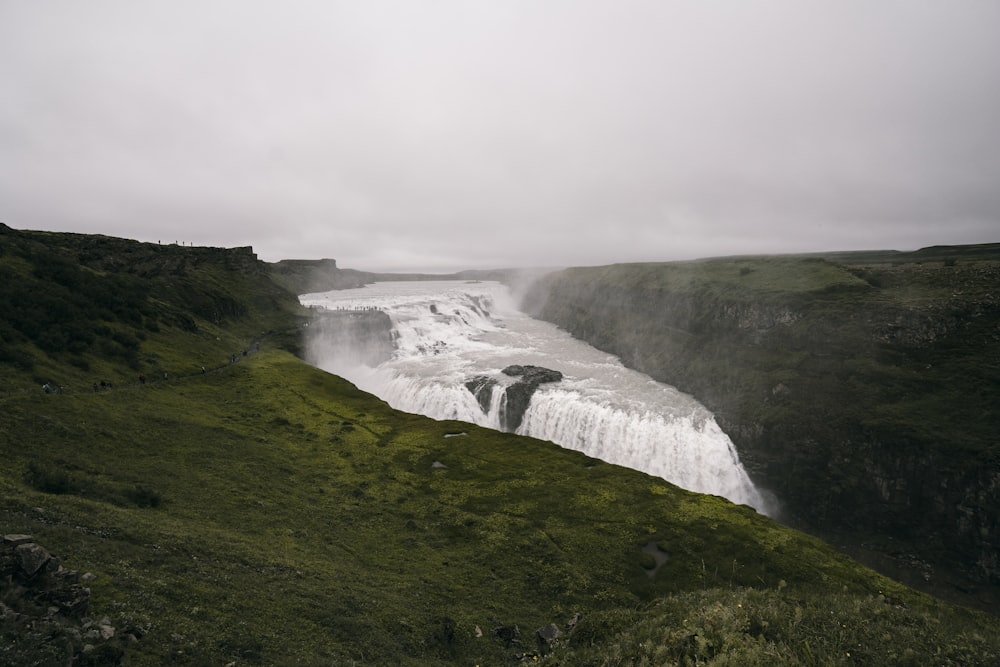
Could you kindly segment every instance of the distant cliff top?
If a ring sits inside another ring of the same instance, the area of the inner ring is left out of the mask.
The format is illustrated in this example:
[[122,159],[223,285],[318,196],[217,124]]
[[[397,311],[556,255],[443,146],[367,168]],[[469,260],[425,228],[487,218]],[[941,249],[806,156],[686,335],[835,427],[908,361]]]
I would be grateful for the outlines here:
[[100,235],[15,230],[0,223],[0,311],[6,315],[0,325],[0,371],[17,386],[51,383],[89,386],[98,378],[116,382],[144,373],[156,378],[184,367],[200,368],[244,349],[259,332],[289,326],[304,313],[294,295],[271,279],[267,264],[259,260],[251,247],[219,248],[143,242]]
[[301,294],[339,289],[356,288],[375,281],[374,274],[348,269],[339,269],[335,259],[304,260],[298,259],[286,259],[269,265],[272,279],[276,282],[295,294]]

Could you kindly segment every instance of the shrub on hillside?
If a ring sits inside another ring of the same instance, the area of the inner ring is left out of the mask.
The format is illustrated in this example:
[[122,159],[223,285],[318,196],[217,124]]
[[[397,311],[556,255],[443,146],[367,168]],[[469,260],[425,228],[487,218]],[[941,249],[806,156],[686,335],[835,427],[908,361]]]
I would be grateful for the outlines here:
[[24,478],[26,483],[37,491],[54,494],[63,494],[74,493],[79,490],[74,484],[69,475],[65,470],[30,461]]
[[152,508],[159,507],[162,501],[160,494],[153,490],[137,484],[132,490],[126,492],[126,496],[132,503],[141,508]]
[[663,599],[641,617],[625,617],[615,612],[585,617],[570,635],[565,664],[588,665],[763,665],[786,664],[809,665],[867,664],[918,665],[932,664],[991,665],[1000,659],[1000,646],[994,637],[985,637],[963,626],[958,619],[945,620],[882,595],[862,596],[844,594],[815,598],[785,593],[780,585],[778,591],[745,589],[692,591]]

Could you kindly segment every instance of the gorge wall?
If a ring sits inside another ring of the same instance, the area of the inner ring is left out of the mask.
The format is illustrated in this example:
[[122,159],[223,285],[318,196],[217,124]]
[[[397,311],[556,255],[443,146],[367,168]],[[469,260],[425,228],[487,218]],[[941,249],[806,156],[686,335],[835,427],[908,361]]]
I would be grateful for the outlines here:
[[777,494],[788,522],[840,542],[909,561],[913,575],[929,587],[958,587],[995,612],[1000,574],[1000,415],[1000,262],[1000,246],[985,246],[969,258],[957,249],[931,249],[910,254],[839,256],[835,262],[815,257],[740,259],[668,264],[639,264],[564,270],[536,282],[522,300],[526,313],[553,322],[596,347],[617,354],[625,364],[690,393],[708,406],[739,449],[741,459],[756,482]]

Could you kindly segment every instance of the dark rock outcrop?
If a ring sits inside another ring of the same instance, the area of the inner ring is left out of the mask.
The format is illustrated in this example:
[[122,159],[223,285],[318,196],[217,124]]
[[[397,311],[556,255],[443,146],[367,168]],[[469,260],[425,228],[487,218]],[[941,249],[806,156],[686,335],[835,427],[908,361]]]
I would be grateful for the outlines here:
[[[560,381],[563,377],[561,372],[541,367],[529,365],[512,365],[503,369],[502,373],[510,377],[518,378],[516,382],[507,386],[504,392],[500,409],[500,425],[502,431],[513,432],[521,425],[525,413],[535,392],[541,384]],[[491,407],[493,388],[499,383],[497,379],[484,375],[479,375],[466,382],[465,386],[476,398],[484,413],[488,413]]]
[[513,377],[519,377],[518,381],[508,387],[505,392],[505,404],[501,414],[501,428],[506,431],[513,432],[517,430],[521,424],[525,413],[530,403],[531,398],[541,384],[554,382],[562,380],[562,373],[553,370],[535,366],[513,365],[503,369],[504,374]]
[[563,376],[561,372],[541,367],[529,365],[511,365],[502,370],[503,373],[511,377],[519,377],[521,383],[527,384],[538,385],[562,380]]

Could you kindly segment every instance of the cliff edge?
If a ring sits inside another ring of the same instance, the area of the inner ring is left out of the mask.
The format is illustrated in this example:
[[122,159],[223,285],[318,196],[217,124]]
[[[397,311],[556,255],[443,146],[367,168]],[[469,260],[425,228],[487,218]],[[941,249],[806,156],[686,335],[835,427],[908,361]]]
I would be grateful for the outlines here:
[[789,523],[816,532],[914,585],[996,611],[1000,578],[1000,412],[1000,249],[1000,245],[928,249],[914,253],[842,253],[831,259],[819,257],[736,258],[685,263],[620,265],[566,270],[539,280],[525,296],[524,309],[621,358],[624,363],[694,395],[711,409],[734,442],[754,481],[777,494]]

